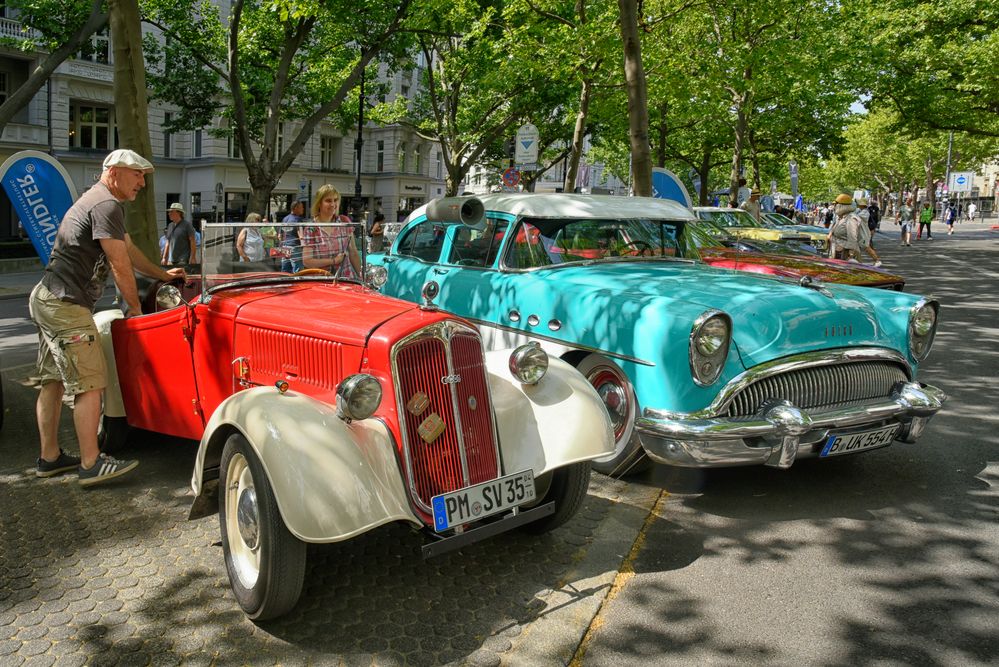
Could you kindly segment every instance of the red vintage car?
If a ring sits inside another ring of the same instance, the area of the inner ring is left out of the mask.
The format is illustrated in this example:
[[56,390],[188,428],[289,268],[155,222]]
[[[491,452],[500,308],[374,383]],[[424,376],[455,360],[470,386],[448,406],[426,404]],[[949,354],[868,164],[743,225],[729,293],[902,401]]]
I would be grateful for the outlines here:
[[[575,515],[587,490],[591,460],[614,451],[610,422],[597,393],[578,371],[532,344],[485,354],[479,332],[468,322],[437,309],[431,301],[436,285],[428,282],[422,306],[384,296],[369,287],[378,282],[380,267],[361,267],[365,281],[343,279],[312,269],[293,275],[276,272],[268,257],[255,262],[234,262],[234,239],[242,224],[207,224],[203,232],[202,273],[182,285],[150,284],[142,315],[124,318],[119,310],[98,313],[104,348],[116,380],[106,391],[105,420],[106,445],[130,426],[200,441],[192,483],[195,496],[192,519],[218,512],[225,562],[234,595],[246,614],[257,621],[282,615],[295,605],[303,585],[307,543],[341,542],[391,521],[407,522],[424,533],[426,558],[517,527],[540,533],[561,525]],[[312,225],[330,232],[344,224]]]
[[711,265],[743,271],[783,276],[797,280],[805,276],[825,282],[890,289],[900,291],[904,288],[905,281],[903,277],[862,264],[830,259],[824,259],[803,251],[799,252],[782,248],[779,252],[761,252],[757,245],[765,242],[736,238],[714,223],[706,220],[686,225],[684,232],[687,249],[685,255],[689,258],[698,258]]

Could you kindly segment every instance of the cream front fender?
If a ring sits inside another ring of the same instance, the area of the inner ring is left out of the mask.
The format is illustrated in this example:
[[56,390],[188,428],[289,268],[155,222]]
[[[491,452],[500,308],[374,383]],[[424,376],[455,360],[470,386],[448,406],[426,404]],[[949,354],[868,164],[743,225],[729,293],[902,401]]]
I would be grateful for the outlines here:
[[110,325],[116,320],[124,317],[121,309],[110,309],[95,313],[94,318],[100,339],[100,344],[106,361],[108,374],[108,383],[104,391],[104,399],[103,414],[108,417],[124,417],[126,414],[124,406],[116,367],[116,363]]
[[272,487],[282,518],[292,534],[305,542],[333,542],[347,539],[389,522],[400,520],[422,525],[410,508],[390,433],[383,423],[374,419],[346,423],[337,417],[333,407],[297,392],[281,393],[273,387],[257,387],[234,394],[221,404],[210,419],[200,444],[192,484],[196,498],[204,491],[203,479],[206,462],[217,466],[225,441],[234,429],[242,433],[260,460]]
[[559,359],[550,356],[548,373],[537,385],[525,385],[514,379],[509,370],[509,349],[485,353],[505,471],[510,472],[531,468],[536,476],[553,469],[577,462],[606,456],[614,452],[614,441],[611,423],[605,408],[594,388],[574,367]]

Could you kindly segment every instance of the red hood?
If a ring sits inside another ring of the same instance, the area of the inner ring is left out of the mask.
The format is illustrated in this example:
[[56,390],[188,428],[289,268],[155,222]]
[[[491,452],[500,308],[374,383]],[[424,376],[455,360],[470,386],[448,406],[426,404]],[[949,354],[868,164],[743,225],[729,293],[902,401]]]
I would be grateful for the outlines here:
[[745,252],[724,248],[700,248],[699,252],[703,261],[711,265],[746,271],[781,275],[799,278],[806,275],[830,283],[865,286],[904,285],[903,277],[863,265],[836,260],[798,256]]
[[418,308],[415,304],[392,298],[353,284],[306,283],[302,284],[223,292],[214,296],[231,302],[238,323],[269,328],[280,322],[281,330],[363,347],[372,331],[401,314]]

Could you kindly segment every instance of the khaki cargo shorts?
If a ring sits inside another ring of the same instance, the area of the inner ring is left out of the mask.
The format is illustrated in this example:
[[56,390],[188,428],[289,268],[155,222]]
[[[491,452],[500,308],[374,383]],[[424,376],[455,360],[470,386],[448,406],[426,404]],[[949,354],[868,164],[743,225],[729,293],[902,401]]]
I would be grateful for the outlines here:
[[99,340],[92,312],[82,306],[61,300],[53,295],[45,286],[38,284],[32,292],[29,301],[30,316],[39,330],[39,348],[37,365],[42,384],[54,381],[62,381],[67,395],[77,395],[91,390],[104,389],[107,385],[107,366]]

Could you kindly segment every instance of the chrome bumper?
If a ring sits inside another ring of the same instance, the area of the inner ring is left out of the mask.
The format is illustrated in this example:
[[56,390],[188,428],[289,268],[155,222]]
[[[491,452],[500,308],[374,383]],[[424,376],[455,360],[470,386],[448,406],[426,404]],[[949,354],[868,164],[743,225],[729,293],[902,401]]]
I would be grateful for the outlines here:
[[747,465],[766,465],[788,469],[796,459],[817,456],[820,448],[832,432],[867,426],[872,428],[893,423],[901,424],[896,440],[913,443],[920,437],[929,419],[942,407],[948,396],[941,390],[915,381],[897,385],[890,398],[883,403],[810,414],[783,399],[766,405],[758,416],[743,418],[709,418],[687,419],[680,415],[665,415],[647,410],[645,415],[635,421],[645,452],[657,462],[686,467],[717,467]]

